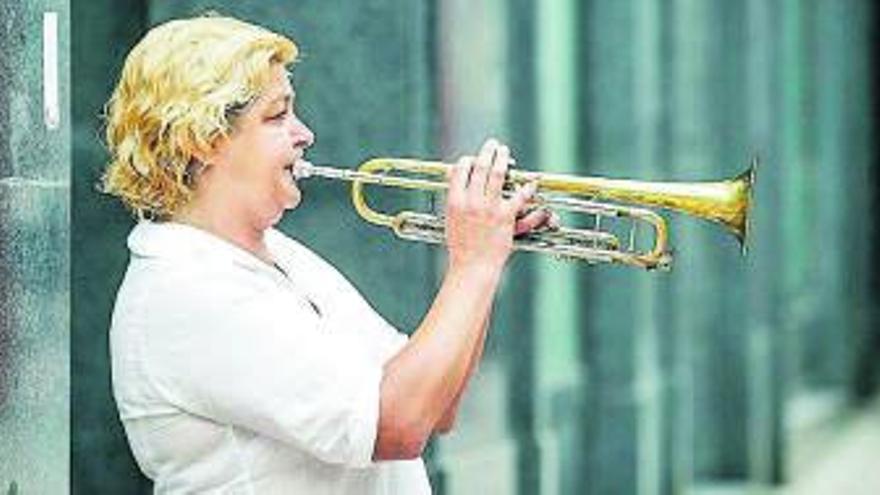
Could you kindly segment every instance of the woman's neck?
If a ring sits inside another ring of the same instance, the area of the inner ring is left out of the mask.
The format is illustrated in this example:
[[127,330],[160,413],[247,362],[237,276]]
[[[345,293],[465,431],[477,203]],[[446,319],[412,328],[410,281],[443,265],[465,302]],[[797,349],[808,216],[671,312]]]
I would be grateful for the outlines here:
[[236,221],[236,218],[243,219],[243,215],[235,215],[228,208],[224,211],[191,205],[172,216],[172,221],[193,226],[217,236],[251,253],[266,263],[273,265],[274,261],[265,243],[265,230],[258,228],[244,220]]

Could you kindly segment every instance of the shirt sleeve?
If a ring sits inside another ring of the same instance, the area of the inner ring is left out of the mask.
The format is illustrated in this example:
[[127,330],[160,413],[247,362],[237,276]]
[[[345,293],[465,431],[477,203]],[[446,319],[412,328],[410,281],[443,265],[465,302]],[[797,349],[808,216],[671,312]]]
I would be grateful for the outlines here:
[[366,358],[351,339],[321,327],[320,321],[296,294],[280,290],[272,290],[221,300],[191,302],[181,309],[167,341],[156,343],[153,353],[164,365],[157,377],[170,396],[183,407],[220,423],[240,426],[293,445],[326,462],[361,468],[371,464],[379,417],[380,386],[382,377],[382,365]]
[[408,341],[408,336],[398,330],[373,309],[366,301],[361,300],[362,305],[367,309],[362,314],[363,317],[358,320],[362,323],[356,327],[361,334],[359,337],[364,340],[371,342],[371,347],[376,354],[377,359],[384,363],[388,361],[393,357],[405,346]]

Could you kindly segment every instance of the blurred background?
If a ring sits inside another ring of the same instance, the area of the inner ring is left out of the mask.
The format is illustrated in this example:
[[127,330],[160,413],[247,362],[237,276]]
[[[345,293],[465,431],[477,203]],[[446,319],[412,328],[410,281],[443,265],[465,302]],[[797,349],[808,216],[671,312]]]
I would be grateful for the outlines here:
[[[150,27],[165,20],[215,10],[267,26],[297,40],[303,56],[293,70],[300,114],[318,135],[309,159],[351,168],[374,155],[453,159],[492,135],[510,143],[520,169],[686,182],[734,177],[759,156],[751,241],[745,257],[734,239],[713,224],[669,214],[676,259],[671,273],[573,263],[524,253],[512,258],[497,303],[486,356],[467,393],[455,433],[432,442],[425,456],[437,494],[880,494],[880,332],[878,242],[878,134],[877,9],[870,0],[522,0],[202,1],[184,0],[0,1],[0,493],[152,493],[128,451],[111,395],[107,342],[110,310],[128,258],[124,240],[134,221],[117,202],[95,191],[107,155],[101,144],[101,113],[128,50]],[[443,267],[441,250],[395,239],[390,232],[363,223],[350,206],[346,185],[304,182],[304,202],[280,226],[332,261],[391,322],[408,333],[426,313]],[[424,209],[430,200],[406,195],[389,203]]]

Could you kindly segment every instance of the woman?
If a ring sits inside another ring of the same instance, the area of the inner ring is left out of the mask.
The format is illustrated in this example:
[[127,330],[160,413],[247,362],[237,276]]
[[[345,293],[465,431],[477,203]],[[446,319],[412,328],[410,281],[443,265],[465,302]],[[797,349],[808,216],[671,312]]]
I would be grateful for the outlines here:
[[334,268],[296,241],[273,229],[285,210],[295,208],[301,200],[293,172],[315,135],[295,116],[295,93],[285,70],[297,57],[296,45],[284,36],[231,18],[203,17],[169,22],[152,29],[130,52],[107,110],[107,143],[112,156],[104,177],[104,187],[137,213],[140,221],[127,239],[132,256],[116,301],[110,333],[114,394],[129,443],[142,471],[154,481],[156,493],[290,493],[415,494],[431,492],[420,455],[431,433],[449,430],[463,390],[481,354],[492,301],[515,235],[546,223],[549,215],[539,210],[517,219],[534,190],[534,184],[521,188],[508,199],[500,194],[510,155],[507,146],[488,140],[475,158],[461,158],[451,172],[446,216],[448,263],[442,285],[428,313],[409,339],[386,323]]

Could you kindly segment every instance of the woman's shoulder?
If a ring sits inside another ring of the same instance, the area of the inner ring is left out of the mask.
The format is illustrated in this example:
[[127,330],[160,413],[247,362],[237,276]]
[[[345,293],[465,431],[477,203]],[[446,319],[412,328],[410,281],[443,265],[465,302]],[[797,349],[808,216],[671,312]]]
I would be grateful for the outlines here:
[[195,320],[205,319],[218,313],[219,308],[234,308],[243,302],[259,298],[264,291],[259,277],[254,277],[246,268],[231,262],[207,257],[202,258],[166,257],[144,257],[133,254],[117,293],[113,313],[126,320],[138,321],[144,319],[154,322],[161,322],[169,319],[190,317]]

